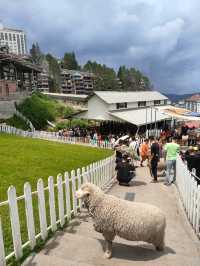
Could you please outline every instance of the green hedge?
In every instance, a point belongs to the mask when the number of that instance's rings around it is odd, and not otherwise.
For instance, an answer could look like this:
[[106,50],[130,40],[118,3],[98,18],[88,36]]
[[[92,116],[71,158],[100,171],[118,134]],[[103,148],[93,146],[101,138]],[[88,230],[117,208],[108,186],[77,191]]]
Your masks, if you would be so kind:
[[47,125],[47,120],[50,121],[56,121],[54,120],[58,117],[65,118],[71,117],[71,116],[74,112],[73,108],[69,106],[65,106],[65,105],[42,94],[38,92],[34,92],[34,93],[31,97],[27,98],[21,103],[17,106],[17,109],[26,117],[31,121],[35,128],[39,130],[42,129],[46,129]]
[[21,103],[17,106],[17,109],[26,117],[30,120],[36,129],[42,129],[46,127],[47,125],[47,120],[52,121],[54,121],[56,116],[56,107],[54,101],[52,101],[48,99],[44,96],[40,96],[39,94],[33,94],[31,97],[27,98]]

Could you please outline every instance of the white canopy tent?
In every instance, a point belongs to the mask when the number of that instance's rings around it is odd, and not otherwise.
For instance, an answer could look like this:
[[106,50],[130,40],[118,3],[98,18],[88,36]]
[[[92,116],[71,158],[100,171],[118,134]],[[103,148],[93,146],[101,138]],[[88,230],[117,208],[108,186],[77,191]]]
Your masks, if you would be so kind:
[[174,119],[182,121],[200,121],[200,117],[193,116],[189,115],[185,115],[186,113],[190,113],[192,111],[183,108],[179,108],[172,106],[159,106],[161,107],[157,107],[158,111],[164,115],[166,115],[170,117],[172,119]]

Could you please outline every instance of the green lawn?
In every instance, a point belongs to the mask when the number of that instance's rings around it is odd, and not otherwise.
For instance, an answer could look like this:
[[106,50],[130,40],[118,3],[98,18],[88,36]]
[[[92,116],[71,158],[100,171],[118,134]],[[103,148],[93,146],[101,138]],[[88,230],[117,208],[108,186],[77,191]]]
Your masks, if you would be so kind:
[[[25,182],[29,181],[32,187],[32,191],[36,190],[36,183],[39,178],[42,178],[47,186],[47,180],[50,175],[55,177],[60,173],[62,174],[66,171],[79,168],[112,155],[112,151],[76,145],[64,144],[42,140],[32,139],[0,134],[0,202],[7,199],[7,190],[10,185],[14,185],[17,191],[17,195],[23,195],[23,186]],[[8,221],[8,207],[0,207],[0,213],[3,222],[4,236],[6,244],[6,250],[7,252],[12,250],[12,244],[10,236],[10,225]],[[21,221],[22,219],[21,227],[23,242],[27,240],[26,223],[24,213],[24,205],[22,201],[19,205]],[[36,228],[37,234],[39,229],[37,204],[37,198],[33,199]]]

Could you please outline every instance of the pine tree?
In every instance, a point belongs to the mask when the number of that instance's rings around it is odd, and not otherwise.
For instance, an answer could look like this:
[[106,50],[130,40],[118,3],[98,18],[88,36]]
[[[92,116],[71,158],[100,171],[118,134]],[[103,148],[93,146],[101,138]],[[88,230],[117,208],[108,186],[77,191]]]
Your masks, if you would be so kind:
[[41,64],[42,62],[42,60],[44,56],[41,51],[38,43],[35,44],[34,42],[32,45],[32,49],[31,47],[30,52],[31,58],[33,63],[37,64]]
[[63,63],[63,68],[70,70],[79,70],[80,68],[80,66],[79,66],[74,52],[70,53],[66,53],[64,54]]

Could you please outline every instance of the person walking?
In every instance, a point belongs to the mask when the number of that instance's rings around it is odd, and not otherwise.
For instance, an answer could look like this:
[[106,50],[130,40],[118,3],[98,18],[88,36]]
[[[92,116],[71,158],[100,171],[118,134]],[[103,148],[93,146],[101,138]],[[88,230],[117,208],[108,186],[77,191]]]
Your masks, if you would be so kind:
[[[176,178],[176,160],[178,155],[180,151],[180,145],[176,143],[176,138],[172,138],[172,141],[164,146],[164,150],[166,151],[166,163],[167,167],[166,180],[165,185],[171,185],[171,183],[175,182]],[[173,168],[173,175],[171,178],[171,171]]]
[[157,169],[159,158],[159,150],[160,152],[159,146],[158,139],[154,139],[151,145],[151,173],[153,177],[153,182],[157,182]]
[[143,143],[141,144],[140,151],[141,159],[140,166],[143,167],[143,162],[147,160],[148,158],[148,154],[149,148],[148,143],[149,143],[148,139],[145,139]]
[[136,161],[135,162],[135,166],[137,164],[136,162],[139,161],[140,161],[140,157],[138,155],[137,151],[138,147],[138,143],[136,139],[136,138],[133,137],[129,145],[129,151],[128,151],[131,157],[132,161]]

